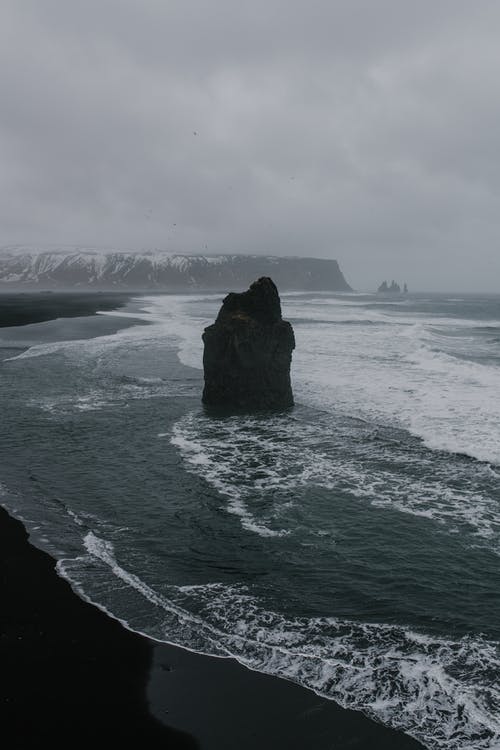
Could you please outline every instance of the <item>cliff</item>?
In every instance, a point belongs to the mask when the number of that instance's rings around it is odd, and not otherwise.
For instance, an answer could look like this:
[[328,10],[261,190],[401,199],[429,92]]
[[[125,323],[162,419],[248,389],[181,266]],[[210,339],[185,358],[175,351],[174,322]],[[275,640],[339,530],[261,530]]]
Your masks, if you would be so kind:
[[248,286],[254,279],[264,275],[271,275],[283,290],[336,291],[351,291],[336,260],[250,255],[173,255],[165,253],[102,252],[87,248],[59,249],[49,252],[39,252],[32,248],[9,246],[0,249],[0,289],[44,289],[79,290],[92,289],[109,290],[206,291]]

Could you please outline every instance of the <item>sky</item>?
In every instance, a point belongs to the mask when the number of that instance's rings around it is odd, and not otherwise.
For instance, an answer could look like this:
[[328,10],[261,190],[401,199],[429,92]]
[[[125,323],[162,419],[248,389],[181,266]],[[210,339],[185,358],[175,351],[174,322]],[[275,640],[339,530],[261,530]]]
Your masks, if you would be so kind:
[[352,286],[371,290],[385,278],[408,282],[410,289],[500,291],[500,2],[493,0],[254,0],[250,3],[227,0],[1,0],[0,17],[0,243],[91,245],[141,250],[155,248],[178,253],[251,253],[336,258]]

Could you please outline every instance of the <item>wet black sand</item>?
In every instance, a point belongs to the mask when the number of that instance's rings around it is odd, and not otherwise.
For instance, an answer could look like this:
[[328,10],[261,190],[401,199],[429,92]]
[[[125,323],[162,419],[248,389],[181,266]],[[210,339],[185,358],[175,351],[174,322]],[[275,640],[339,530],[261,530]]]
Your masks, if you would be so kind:
[[46,321],[62,317],[78,317],[94,314],[98,311],[107,311],[117,309],[124,306],[130,298],[130,294],[107,292],[109,293],[93,292],[45,292],[4,292],[0,293],[0,327],[17,326]]
[[4,747],[35,747],[45,741],[51,746],[74,746],[81,740],[105,741],[131,739],[140,740],[143,746],[171,748],[193,748],[197,746],[190,738],[163,726],[149,714],[146,692],[152,649],[149,641],[124,629],[119,623],[75,595],[68,584],[56,574],[54,561],[50,556],[30,545],[24,527],[0,508],[0,590],[1,604],[0,627],[0,693],[2,742]]
[[344,750],[422,750],[422,746],[414,740],[398,732],[386,728],[357,712],[343,709],[331,701],[323,699],[312,692],[290,682],[246,669],[231,659],[219,659],[194,654],[177,649],[159,646],[155,651],[148,693],[156,715],[160,716],[160,706],[165,707],[164,719],[173,726],[187,728],[198,739],[203,750]]

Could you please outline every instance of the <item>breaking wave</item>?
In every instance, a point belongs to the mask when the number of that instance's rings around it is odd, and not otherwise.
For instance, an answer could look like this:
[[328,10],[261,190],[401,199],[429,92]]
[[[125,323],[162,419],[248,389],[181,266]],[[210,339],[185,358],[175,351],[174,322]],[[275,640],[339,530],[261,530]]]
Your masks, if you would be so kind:
[[215,583],[198,586],[166,586],[162,593],[117,562],[112,543],[89,531],[84,540],[85,553],[73,559],[59,560],[58,569],[83,595],[136,631],[160,641],[177,644],[197,652],[220,656],[231,656],[247,667],[294,681],[345,707],[362,711],[367,715],[410,735],[436,750],[494,750],[500,740],[500,687],[497,681],[500,670],[499,644],[482,638],[464,638],[457,640],[430,637],[405,627],[372,623],[362,623],[330,617],[289,619],[265,608],[246,588]]
[[[226,501],[228,511],[240,517],[243,528],[263,536],[282,536],[294,532],[297,522],[296,513],[289,513],[298,503],[297,491],[313,486],[325,488],[357,501],[365,501],[372,505],[434,520],[454,532],[459,530],[469,536],[471,545],[481,542],[500,554],[500,518],[498,514],[498,500],[490,491],[498,478],[490,466],[464,464],[459,460],[450,461],[449,457],[429,457],[421,446],[404,440],[404,434],[377,429],[365,423],[336,416],[334,421],[317,413],[305,415],[301,418],[291,414],[221,418],[215,424],[213,418],[197,411],[184,416],[174,424],[170,438],[183,457],[187,469],[208,482]],[[390,466],[383,468],[389,458]],[[423,477],[422,466],[427,467]]]

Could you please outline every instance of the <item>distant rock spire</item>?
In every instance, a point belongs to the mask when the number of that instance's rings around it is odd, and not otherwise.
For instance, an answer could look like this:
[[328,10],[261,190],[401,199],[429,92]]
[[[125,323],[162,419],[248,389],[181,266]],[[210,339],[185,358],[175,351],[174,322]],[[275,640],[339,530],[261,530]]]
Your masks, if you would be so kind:
[[390,285],[388,285],[385,279],[378,288],[378,293],[387,294],[385,293],[396,294],[401,294],[401,288],[399,284],[393,279]]

